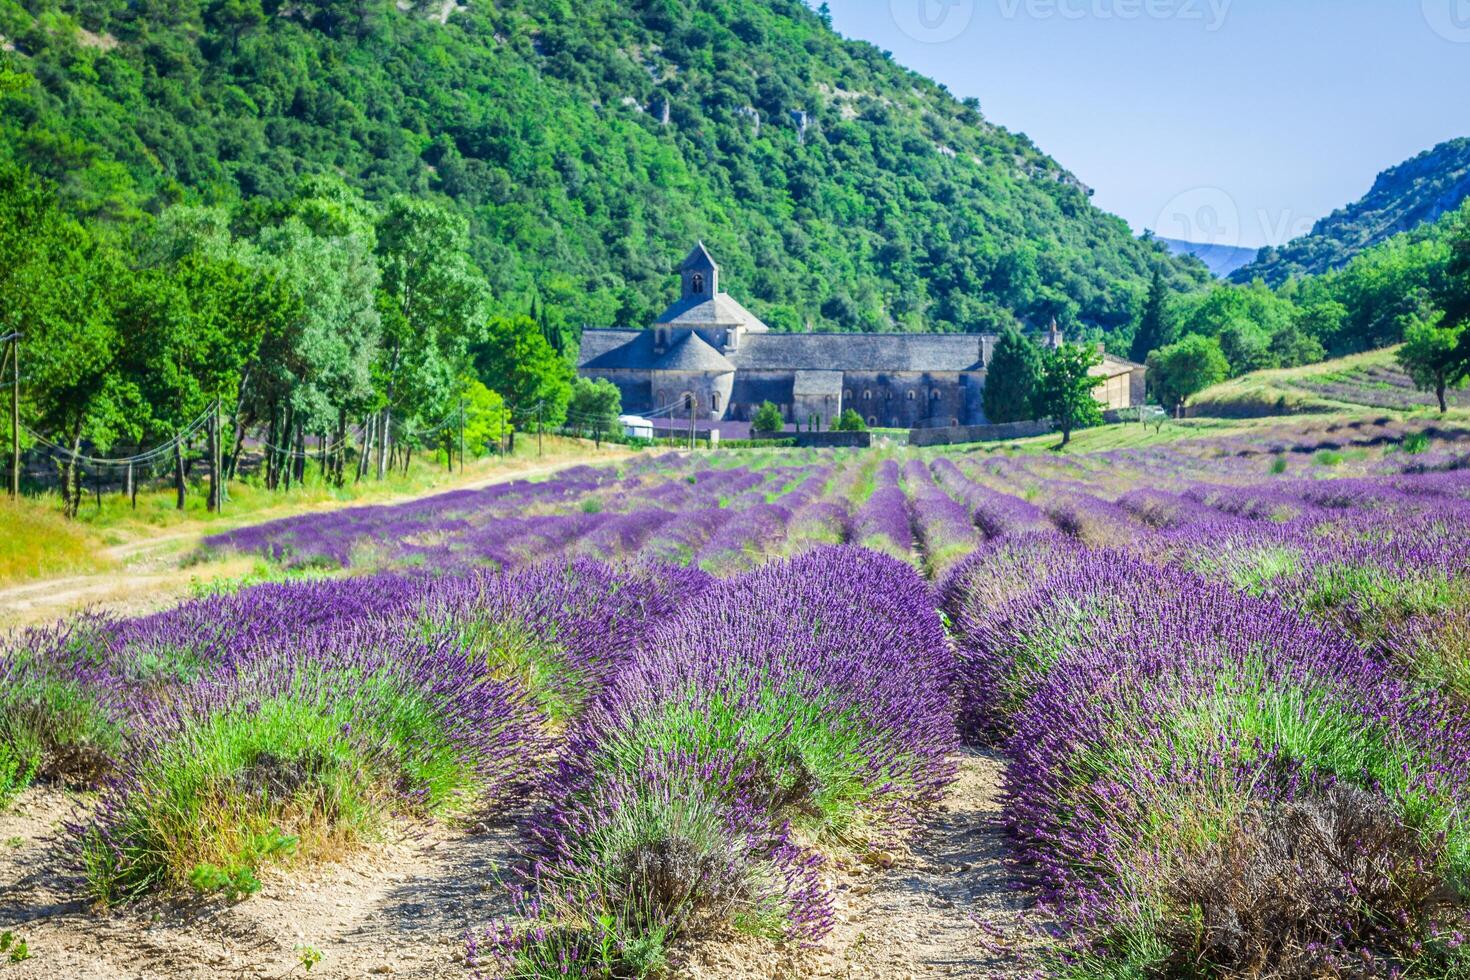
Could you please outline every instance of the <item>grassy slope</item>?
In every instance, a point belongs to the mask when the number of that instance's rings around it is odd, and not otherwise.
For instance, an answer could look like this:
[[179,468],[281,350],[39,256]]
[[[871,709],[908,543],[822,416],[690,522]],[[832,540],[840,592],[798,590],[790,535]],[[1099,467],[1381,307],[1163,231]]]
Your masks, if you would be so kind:
[[[1401,412],[1413,414],[1438,414],[1432,405],[1414,403],[1431,401],[1431,396],[1414,393],[1394,361],[1397,348],[1386,348],[1297,368],[1255,372],[1208,389],[1191,399],[1190,414],[1196,417],[1240,418],[1292,414],[1356,412]],[[1465,409],[1452,409],[1452,415],[1465,415]]]

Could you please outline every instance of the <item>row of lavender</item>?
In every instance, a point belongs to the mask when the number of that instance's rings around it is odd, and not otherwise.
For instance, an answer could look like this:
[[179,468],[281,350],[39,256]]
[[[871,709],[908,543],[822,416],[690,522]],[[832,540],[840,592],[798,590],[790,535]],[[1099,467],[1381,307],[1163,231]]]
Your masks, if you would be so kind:
[[[1033,505],[990,488],[1020,482],[1008,461],[963,460],[936,465],[940,477],[993,539],[962,564],[943,585],[947,612],[961,647],[961,721],[970,736],[1001,745],[1009,758],[1005,811],[1022,870],[1067,937],[1054,972],[1064,976],[1459,977],[1470,968],[1470,628],[1470,471],[1385,458],[1368,462],[1383,475],[1337,480],[1257,478],[1249,483],[1193,483],[1170,474],[1109,501],[1090,494],[1084,481],[1049,483]],[[1217,481],[1239,463],[1221,456],[1212,462]]]
[[955,665],[929,585],[904,561],[837,546],[724,580],[668,563],[614,566],[582,557],[506,572],[366,575],[330,581],[265,585],[194,601],[162,614],[121,622],[90,617],[18,638],[5,653],[0,699],[0,749],[7,794],[36,779],[102,790],[99,805],[66,829],[92,898],[107,905],[180,888],[242,896],[259,888],[259,870],[283,860],[322,858],[371,841],[393,820],[523,811],[530,806],[514,918],[471,938],[471,955],[521,975],[642,976],[666,968],[680,938],[730,928],[794,940],[818,939],[832,923],[824,859],[896,844],[951,780],[958,737],[949,697]]

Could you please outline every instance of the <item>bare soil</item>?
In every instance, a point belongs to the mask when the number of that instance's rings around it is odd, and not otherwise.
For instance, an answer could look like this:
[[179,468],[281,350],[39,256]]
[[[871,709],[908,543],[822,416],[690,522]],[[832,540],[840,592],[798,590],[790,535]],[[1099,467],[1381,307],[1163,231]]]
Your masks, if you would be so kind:
[[29,960],[0,965],[7,977],[91,980],[191,980],[215,977],[270,978],[307,975],[301,959],[309,946],[322,954],[309,976],[334,980],[382,975],[416,978],[465,977],[463,935],[496,915],[497,875],[509,862],[517,834],[510,820],[491,827],[403,826],[382,841],[335,864],[274,871],[263,876],[260,892],[239,902],[149,902],[117,912],[96,912],[81,897],[81,874],[57,845],[61,823],[87,801],[52,788],[26,790],[0,818],[0,927],[27,941]]
[[837,926],[816,949],[790,951],[760,940],[742,939],[701,944],[687,965],[687,975],[698,980],[741,980],[828,977],[846,980],[912,980],[925,977],[962,977],[977,980],[1028,977],[1037,942],[1027,922],[1024,895],[1008,886],[1004,832],[999,823],[1002,763],[998,755],[968,750],[960,758],[959,776],[940,808],[935,811],[905,853],[875,856],[878,861],[852,862],[833,870],[837,877]]
[[[466,978],[472,974],[464,964],[464,935],[507,911],[499,880],[515,854],[517,812],[489,826],[410,825],[397,828],[386,840],[332,865],[279,870],[263,875],[260,893],[239,902],[159,902],[99,913],[82,900],[80,872],[59,846],[63,822],[91,804],[91,798],[43,786],[24,791],[0,817],[0,928],[25,941],[31,957],[20,964],[0,960],[5,977],[86,980],[193,980],[212,977],[271,978],[307,976],[301,957],[309,946],[322,954],[308,976],[338,980],[363,977]],[[961,757],[959,779],[908,851],[833,868],[839,924],[819,948],[800,950],[740,936],[711,940],[686,951],[676,975],[691,980],[745,980],[817,977],[905,980],[922,977],[1011,978],[1025,976],[1029,943],[1022,897],[1007,887],[998,797],[1001,762],[990,754],[969,751]]]

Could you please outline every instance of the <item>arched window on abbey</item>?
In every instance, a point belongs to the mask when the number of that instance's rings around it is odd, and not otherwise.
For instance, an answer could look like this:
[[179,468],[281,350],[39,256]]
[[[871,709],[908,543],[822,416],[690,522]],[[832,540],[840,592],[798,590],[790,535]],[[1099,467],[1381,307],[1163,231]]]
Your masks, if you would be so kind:
[[702,273],[694,273],[691,278],[691,293],[703,295],[705,281]]

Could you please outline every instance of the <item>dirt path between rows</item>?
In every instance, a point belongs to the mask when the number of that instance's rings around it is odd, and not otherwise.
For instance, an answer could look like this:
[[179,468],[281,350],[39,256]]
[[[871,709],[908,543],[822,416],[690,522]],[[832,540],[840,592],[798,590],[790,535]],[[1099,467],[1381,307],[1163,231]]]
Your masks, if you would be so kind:
[[[105,548],[101,555],[112,568],[89,574],[30,581],[0,588],[0,629],[48,622],[85,608],[121,614],[140,614],[178,603],[199,583],[239,577],[251,571],[255,563],[249,557],[229,556],[194,565],[185,564],[203,538],[230,529],[224,525],[198,525],[178,530],[160,529],[156,534]],[[481,489],[501,483],[549,475],[578,465],[615,463],[625,455],[608,455],[585,458],[579,457],[447,483],[430,490],[367,501],[333,501],[304,506],[294,511],[262,514],[256,524],[298,514],[324,512],[362,506],[390,506],[450,492]]]
[[[308,976],[330,980],[383,976],[433,980],[467,980],[463,936],[507,911],[499,882],[514,854],[519,813],[503,815],[492,827],[408,826],[338,864],[265,873],[260,893],[236,904],[147,903],[116,913],[96,914],[81,898],[81,874],[58,846],[63,822],[89,801],[79,795],[44,787],[27,790],[0,816],[0,928],[26,941],[30,958],[20,963],[0,962],[4,975],[22,980],[199,980],[221,976],[254,980],[307,976],[301,957],[309,946],[322,954]],[[1013,978],[1026,975],[1022,897],[1007,886],[998,797],[1001,762],[989,753],[965,752],[953,790],[905,854],[888,870],[859,865],[837,870],[837,926],[817,950],[794,951],[751,939],[722,939],[702,944],[673,975],[684,980],[770,980],[815,977],[909,980],[922,977]]]
[[322,953],[309,976],[338,980],[384,975],[418,978],[465,978],[463,934],[503,911],[495,907],[496,877],[507,866],[517,834],[511,821],[474,829],[445,826],[405,826],[393,829],[387,839],[337,864],[265,873],[259,894],[237,903],[191,904],[147,903],[116,913],[96,914],[81,897],[81,876],[57,846],[62,821],[74,812],[76,796],[51,789],[26,790],[0,818],[0,927],[27,943],[30,959],[0,965],[6,977],[88,980],[194,980],[216,977],[269,978],[306,975],[301,958],[309,947]]
[[858,864],[838,870],[837,925],[817,949],[793,953],[756,940],[712,942],[699,949],[686,974],[695,980],[791,980],[813,977],[871,980],[914,980],[925,977],[963,977],[972,980],[1014,980],[1031,974],[1035,938],[1025,921],[1025,896],[1011,887],[1005,862],[1006,837],[999,822],[1002,761],[995,753],[967,750],[961,755],[958,778],[945,799],[889,871]]

